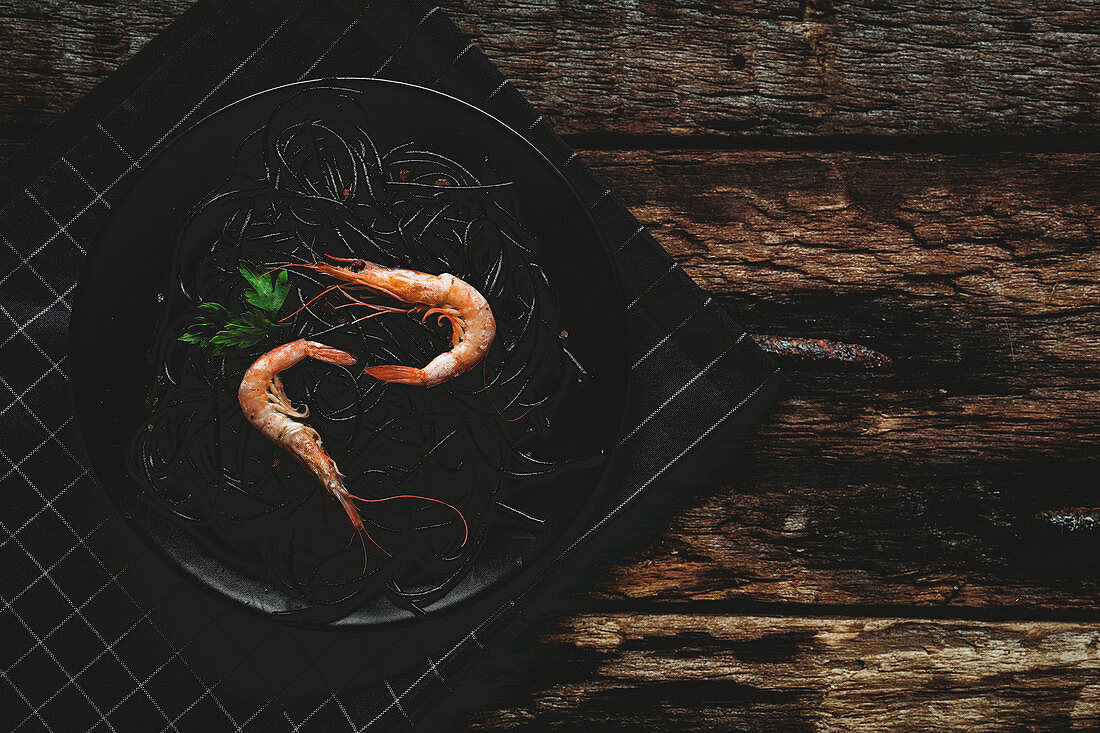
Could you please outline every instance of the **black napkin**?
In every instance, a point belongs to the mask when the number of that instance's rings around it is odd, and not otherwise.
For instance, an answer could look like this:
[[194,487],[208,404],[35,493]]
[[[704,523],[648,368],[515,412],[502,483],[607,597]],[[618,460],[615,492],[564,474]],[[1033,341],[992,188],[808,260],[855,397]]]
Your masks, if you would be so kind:
[[[776,372],[775,366],[709,296],[697,287],[516,90],[438,8],[413,0],[275,0],[228,2],[202,1],[9,162],[0,176],[0,390],[2,511],[0,515],[0,639],[0,728],[24,730],[353,730],[409,726],[465,678],[472,663],[522,620],[553,575],[576,563],[577,553],[720,426],[746,413]],[[68,385],[67,330],[79,269],[112,205],[165,141],[211,112],[248,94],[297,80],[328,76],[378,76],[432,87],[477,105],[527,137],[561,171],[586,203],[614,254],[629,303],[631,381],[625,426],[601,490],[598,517],[546,574],[498,610],[456,629],[446,648],[428,648],[406,629],[393,632],[393,655],[360,644],[355,634],[311,632],[281,627],[228,608],[180,579],[130,533],[95,482],[75,423]]]

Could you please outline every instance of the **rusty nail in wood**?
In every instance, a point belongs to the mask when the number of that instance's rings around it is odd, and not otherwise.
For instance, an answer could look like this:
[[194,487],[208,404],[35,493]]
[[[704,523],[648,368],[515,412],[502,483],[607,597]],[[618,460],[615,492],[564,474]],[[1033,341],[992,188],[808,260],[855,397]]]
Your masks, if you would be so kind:
[[816,360],[826,360],[857,364],[874,369],[891,367],[891,361],[889,357],[865,346],[821,339],[755,334],[749,334],[752,339],[766,351],[777,356]]

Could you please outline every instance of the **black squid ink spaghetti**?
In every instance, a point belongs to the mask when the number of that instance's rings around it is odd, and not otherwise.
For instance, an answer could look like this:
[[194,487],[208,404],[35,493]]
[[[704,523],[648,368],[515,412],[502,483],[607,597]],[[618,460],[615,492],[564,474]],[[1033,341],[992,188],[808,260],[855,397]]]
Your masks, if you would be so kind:
[[[266,122],[243,140],[225,182],[196,204],[178,235],[166,297],[151,356],[155,373],[147,404],[148,421],[129,446],[128,466],[148,505],[169,516],[204,547],[241,573],[266,579],[290,600],[282,612],[321,620],[338,618],[354,606],[388,603],[415,616],[466,597],[519,565],[514,547],[537,550],[548,528],[563,523],[582,496],[548,496],[541,489],[567,472],[590,466],[595,457],[576,450],[543,451],[543,437],[554,428],[555,410],[586,371],[568,349],[557,299],[546,274],[531,255],[539,243],[523,223],[511,185],[496,172],[490,150],[480,161],[462,163],[409,141],[381,142],[371,136],[371,114],[356,89],[306,88],[280,104]],[[327,257],[356,259],[433,274],[450,273],[474,286],[487,300],[496,319],[497,333],[483,361],[468,372],[431,389],[385,384],[363,373],[363,366],[390,364],[421,366],[450,347],[448,326],[397,313],[374,317],[333,288],[334,281],[305,266]],[[247,423],[235,396],[244,371],[262,352],[303,337],[356,355],[357,365],[343,366],[307,360],[280,375],[292,403],[309,407],[308,423],[319,433],[351,492],[369,500],[404,494],[430,497],[459,509],[469,526],[469,541],[461,547],[457,515],[437,502],[395,501],[359,505],[365,526],[386,552],[367,544],[367,563],[344,514],[324,495],[312,477]],[[201,302],[243,308],[246,283],[239,274],[242,263],[290,272],[290,291],[279,315],[286,319],[254,345],[222,353],[178,340]]]

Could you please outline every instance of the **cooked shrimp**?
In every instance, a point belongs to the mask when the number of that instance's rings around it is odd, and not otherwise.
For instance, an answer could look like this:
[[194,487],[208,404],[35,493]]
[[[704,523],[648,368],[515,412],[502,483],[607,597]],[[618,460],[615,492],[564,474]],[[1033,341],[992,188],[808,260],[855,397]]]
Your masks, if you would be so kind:
[[238,391],[239,402],[248,421],[274,444],[284,449],[308,472],[320,482],[327,496],[341,506],[363,544],[364,556],[364,571],[367,564],[365,537],[386,555],[391,556],[367,532],[355,502],[376,503],[398,499],[415,499],[441,504],[455,511],[462,520],[464,528],[463,547],[469,534],[465,519],[457,508],[441,500],[415,495],[399,495],[378,499],[365,499],[350,493],[343,484],[343,477],[334,460],[323,447],[321,438],[315,429],[303,421],[308,415],[308,407],[294,408],[286,394],[279,374],[308,357],[333,364],[352,365],[357,361],[351,354],[317,342],[300,339],[275,348],[262,355],[246,370]]
[[411,270],[385,267],[362,259],[349,260],[329,256],[333,261],[349,263],[349,267],[320,262],[303,266],[348,283],[351,288],[361,287],[412,305],[408,310],[364,303],[349,296],[355,303],[369,306],[380,312],[423,313],[423,320],[434,314],[441,320],[446,319],[451,325],[451,349],[437,356],[423,367],[388,365],[365,368],[365,373],[382,381],[428,387],[435,386],[469,371],[485,356],[495,336],[496,324],[489,303],[472,285],[446,272],[438,276]]

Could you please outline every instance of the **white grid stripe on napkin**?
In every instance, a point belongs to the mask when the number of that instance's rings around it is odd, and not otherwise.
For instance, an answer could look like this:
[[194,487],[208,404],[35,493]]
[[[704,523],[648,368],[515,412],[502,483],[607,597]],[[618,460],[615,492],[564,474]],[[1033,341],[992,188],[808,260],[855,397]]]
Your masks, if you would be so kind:
[[[1,235],[6,245],[19,256],[20,263],[0,281],[0,285],[7,280],[21,267],[27,267],[40,282],[50,290],[55,300],[28,321],[21,324],[1,305],[0,309],[17,329],[0,344],[0,349],[20,336],[33,346],[50,364],[49,369],[21,393],[17,393],[5,380],[4,385],[16,398],[5,410],[18,402],[37,423],[46,428],[39,416],[25,404],[24,399],[43,378],[58,368],[67,355],[54,359],[26,333],[26,328],[36,319],[61,304],[71,311],[71,307],[65,300],[75,288],[75,282],[60,295],[29,261],[51,245],[56,238],[62,234],[85,256],[86,250],[68,229],[98,202],[111,207],[103,197],[130,173],[140,167],[142,161],[157,149],[161,143],[177,129],[232,77],[237,73],[293,19],[288,17],[257,47],[151,146],[137,158],[130,154],[102,124],[96,124],[97,129],[129,160],[129,165],[102,191],[97,191],[75,165],[64,156],[60,159],[93,194],[92,199],[63,225],[29,189],[23,192],[57,227],[56,231],[25,258],[6,236]],[[82,612],[82,607],[74,604],[42,567],[36,557],[19,540],[13,532],[4,527],[7,536],[6,542],[13,541],[41,571],[54,587],[58,594],[73,610],[59,628],[75,614],[83,620],[95,636],[103,642],[105,649],[88,663],[85,670],[109,652],[137,686],[106,714],[94,703],[45,642],[49,635],[40,639],[7,601],[3,612],[10,612],[36,640],[33,649],[42,648],[68,679],[68,683],[78,689],[109,730],[116,730],[108,718],[128,697],[141,690],[168,724],[166,729],[177,730],[175,722],[168,717],[123,660],[114,650],[114,645],[150,616],[151,611],[147,611],[121,636],[109,645],[95,626]],[[12,466],[0,479],[1,483],[17,472],[42,499],[42,506],[19,529],[23,529],[49,509],[68,527],[72,529],[52,502],[90,472],[87,468],[52,500],[48,500],[29,477],[20,470],[21,466],[50,441],[55,441],[68,454],[76,460],[68,446],[56,438],[58,433],[73,420],[68,418],[33,449],[14,462],[0,450],[0,455]],[[226,716],[236,731],[241,729],[222,703],[212,692],[212,686],[206,686],[182,656],[181,649],[176,649],[168,661],[179,657],[204,688],[203,694],[184,710],[189,710],[205,696],[210,696]],[[41,716],[41,710],[63,691],[64,685],[32,711],[19,725],[34,717],[40,718],[46,727],[50,727]],[[29,701],[6,671],[3,677],[30,707]],[[114,573],[93,597],[97,596],[113,582],[118,583],[118,575]],[[151,624],[165,642],[172,646],[167,636],[150,620]],[[101,566],[107,569],[91,549],[86,548]],[[78,542],[65,556],[69,554],[84,542],[78,535]],[[129,591],[120,582],[119,587],[129,596]]]

